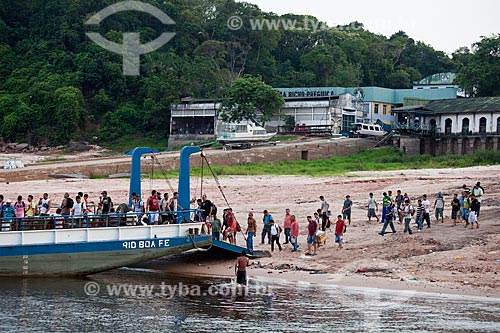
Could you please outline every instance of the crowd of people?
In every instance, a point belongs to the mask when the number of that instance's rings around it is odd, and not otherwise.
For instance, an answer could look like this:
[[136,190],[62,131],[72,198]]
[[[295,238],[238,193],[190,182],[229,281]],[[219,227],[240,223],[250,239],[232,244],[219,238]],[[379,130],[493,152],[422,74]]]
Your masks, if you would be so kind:
[[[425,226],[431,229],[431,214],[433,210],[436,223],[444,223],[444,212],[446,201],[442,192],[438,192],[432,202],[426,194],[413,198],[397,189],[395,197],[390,190],[382,193],[381,206],[379,217],[379,203],[372,192],[368,194],[367,211],[368,224],[375,218],[377,223],[383,224],[379,234],[383,236],[387,233],[389,228],[392,233],[396,233],[395,221],[402,225],[404,233],[412,234],[416,227],[416,232],[421,232]],[[36,216],[55,216],[56,228],[63,228],[64,220],[57,217],[78,216],[89,214],[112,214],[116,212],[113,202],[106,191],[102,191],[96,207],[89,199],[89,195],[79,192],[73,201],[69,193],[65,193],[59,206],[54,205],[46,192],[36,201],[32,195],[28,195],[26,203],[20,195],[14,203],[0,194],[0,216],[2,220],[1,231],[11,231],[13,221]],[[217,206],[203,194],[201,199],[191,200],[191,217],[193,221],[204,222],[206,227],[204,232],[211,234],[214,240],[223,241],[236,245],[237,236],[240,232],[246,240],[247,253],[254,254],[254,238],[257,237],[259,227],[254,212],[248,212],[246,228],[242,228],[231,208],[225,208],[219,218]],[[325,232],[333,229],[339,250],[343,245],[343,235],[352,221],[351,215],[353,204],[350,195],[346,195],[336,220],[331,220],[331,206],[322,194],[319,198],[318,209],[307,216],[306,255],[316,255],[321,236]],[[152,190],[145,203],[139,194],[132,193],[131,205],[121,209],[120,213],[132,212],[136,214],[137,224],[164,224],[175,223],[178,210],[183,209],[178,202],[178,193],[174,192],[172,196]],[[277,250],[282,251],[285,245],[290,244],[292,253],[298,251],[300,231],[298,218],[287,208],[282,219],[277,222],[268,210],[263,210],[260,237],[260,244],[269,244],[271,251]],[[484,192],[479,181],[471,190],[465,185],[449,199],[451,210],[451,225],[456,226],[463,220],[465,227],[479,228],[479,221],[481,202]],[[54,208],[56,213],[50,213]],[[412,220],[416,226],[412,226]]]
[[[382,223],[383,226],[379,234],[383,236],[386,232],[387,228],[390,227],[392,233],[396,233],[394,221],[404,225],[403,233],[413,234],[411,223],[413,219],[416,226],[416,231],[421,232],[424,228],[424,223],[429,230],[431,227],[431,213],[433,210],[436,223],[444,223],[445,198],[440,190],[434,198],[433,204],[426,194],[412,200],[407,193],[402,194],[399,189],[394,197],[391,191],[383,192],[381,217],[379,218],[377,214],[378,208],[378,201],[373,197],[373,193],[369,193],[368,204],[368,222],[370,223],[372,218],[376,218],[378,223]],[[460,190],[460,194],[454,193],[450,201],[452,226],[457,226],[459,222],[464,221],[464,228],[479,228],[479,217],[482,198],[484,193],[484,189],[478,181],[474,187],[470,190],[465,183]]]
[[[395,195],[389,190],[382,193],[381,207],[379,215],[379,203],[373,193],[369,193],[367,203],[367,222],[372,224],[372,219],[376,219],[376,223],[383,224],[379,234],[384,236],[389,228],[392,233],[397,233],[395,223],[402,225],[403,233],[413,234],[414,230],[421,232],[426,227],[431,230],[431,216],[434,212],[434,223],[445,223],[445,207],[448,202],[440,191],[431,200],[426,193],[419,197],[412,197],[407,193],[397,190]],[[352,221],[351,215],[353,204],[350,195],[346,195],[340,209],[340,213],[335,221],[330,221],[331,215],[330,204],[326,201],[324,195],[319,197],[319,207],[313,214],[306,217],[307,225],[307,234],[305,238],[307,245],[306,255],[316,255],[321,234],[333,228],[335,240],[340,250],[343,245],[343,236]],[[299,245],[299,221],[287,208],[281,223],[277,222],[267,210],[262,212],[261,237],[260,245],[268,244],[272,252],[277,247],[280,251],[284,248],[279,240],[284,240],[283,245],[290,244],[292,252],[297,252]],[[478,181],[472,190],[465,185],[449,198],[451,226],[456,226],[463,220],[465,228],[479,228],[479,221],[481,202],[485,191]],[[225,209],[223,215],[222,222],[216,218],[211,222],[213,238],[236,244],[236,236],[241,231],[246,239],[247,253],[253,254],[254,248],[253,238],[257,237],[258,225],[253,212],[248,213],[246,231],[242,231],[231,209]]]

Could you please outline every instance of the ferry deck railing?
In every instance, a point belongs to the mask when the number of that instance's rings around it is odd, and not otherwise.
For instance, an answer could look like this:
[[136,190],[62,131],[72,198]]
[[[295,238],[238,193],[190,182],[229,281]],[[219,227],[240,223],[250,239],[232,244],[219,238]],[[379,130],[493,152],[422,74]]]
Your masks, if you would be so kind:
[[[177,212],[132,212],[125,213],[94,214],[76,215],[59,215],[24,217],[19,218],[15,217],[3,218],[0,219],[0,232],[61,229],[93,228],[106,227],[135,226],[133,225],[150,225],[154,224],[151,217],[154,213],[159,215],[157,224],[178,224],[176,221]],[[193,222],[198,222],[196,217],[201,210],[194,210],[190,209],[178,212],[184,216],[190,216],[191,220],[186,218],[182,223]],[[167,219],[162,222],[162,215]]]

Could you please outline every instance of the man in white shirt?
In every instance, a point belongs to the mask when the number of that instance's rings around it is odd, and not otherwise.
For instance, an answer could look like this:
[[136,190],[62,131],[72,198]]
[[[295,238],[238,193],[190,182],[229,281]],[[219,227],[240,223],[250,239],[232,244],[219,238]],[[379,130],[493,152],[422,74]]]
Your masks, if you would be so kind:
[[322,217],[321,215],[322,220],[322,224],[320,225],[323,232],[324,231],[326,230],[326,226],[329,220],[328,214],[329,208],[329,204],[324,197],[324,196],[321,195],[319,198],[321,201],[321,209]]
[[422,204],[424,208],[424,212],[423,219],[427,224],[427,228],[431,228],[430,215],[431,202],[427,199],[427,195],[425,193],[423,196]]
[[480,208],[482,197],[484,193],[484,191],[480,184],[480,182],[477,182],[473,189],[472,194],[474,194],[474,195],[478,202],[478,206],[476,214],[476,217],[479,217],[480,212]]

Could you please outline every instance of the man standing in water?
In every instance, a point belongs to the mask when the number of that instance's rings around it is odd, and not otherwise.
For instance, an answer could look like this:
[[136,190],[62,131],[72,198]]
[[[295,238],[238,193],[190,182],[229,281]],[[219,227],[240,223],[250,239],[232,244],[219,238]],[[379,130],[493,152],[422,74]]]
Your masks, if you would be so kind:
[[236,282],[240,285],[246,286],[247,282],[246,269],[249,264],[249,259],[247,258],[245,250],[242,250],[241,254],[242,255],[237,258],[235,266],[235,274],[237,278]]

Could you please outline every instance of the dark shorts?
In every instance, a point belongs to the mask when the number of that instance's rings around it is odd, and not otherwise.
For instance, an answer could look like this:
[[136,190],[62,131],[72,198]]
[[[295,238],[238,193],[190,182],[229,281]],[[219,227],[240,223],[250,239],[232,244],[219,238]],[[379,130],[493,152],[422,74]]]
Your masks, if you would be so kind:
[[238,284],[241,284],[246,285],[247,283],[246,275],[246,271],[238,271],[237,274],[237,280],[236,280]]
[[451,217],[452,219],[456,219],[458,215],[459,211],[453,210],[452,209]]
[[351,211],[349,210],[344,212],[343,213],[343,219],[347,219],[345,218],[350,219],[351,217]]
[[375,208],[369,208],[368,211],[368,215],[367,213],[368,218],[375,217],[376,217]]

